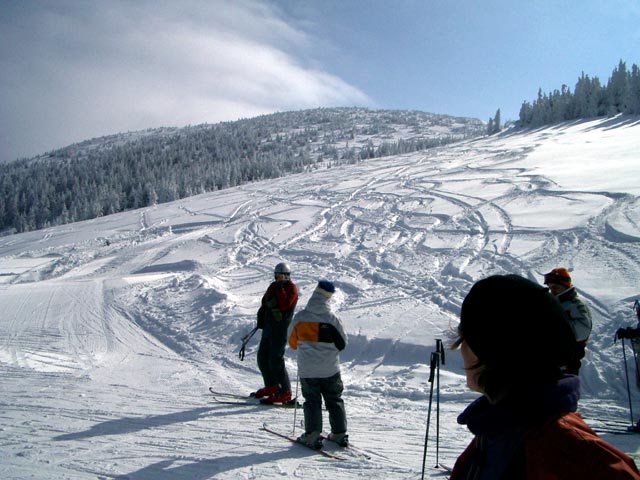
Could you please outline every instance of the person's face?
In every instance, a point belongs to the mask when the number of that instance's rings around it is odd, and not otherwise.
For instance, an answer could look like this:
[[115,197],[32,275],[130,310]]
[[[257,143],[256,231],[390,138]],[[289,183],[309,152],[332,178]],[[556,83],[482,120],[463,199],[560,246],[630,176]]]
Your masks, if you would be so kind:
[[563,292],[568,288],[564,286],[559,284],[552,283],[548,283],[547,285],[551,293],[555,296],[557,296]]
[[478,358],[471,349],[466,341],[463,341],[459,348],[462,356],[466,377],[468,387],[473,391],[484,393],[478,382],[479,377],[483,367],[477,367],[479,360]]
[[277,281],[281,281],[286,280],[286,275],[283,273],[275,273],[275,280]]

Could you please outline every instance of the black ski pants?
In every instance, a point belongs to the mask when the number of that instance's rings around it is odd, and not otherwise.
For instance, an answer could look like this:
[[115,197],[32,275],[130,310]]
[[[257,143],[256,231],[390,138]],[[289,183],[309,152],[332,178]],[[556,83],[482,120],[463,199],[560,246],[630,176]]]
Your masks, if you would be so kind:
[[259,347],[257,357],[258,366],[262,375],[265,386],[277,386],[279,391],[290,391],[291,387],[289,377],[285,365],[284,357],[287,340],[287,330],[290,322],[284,319],[277,321],[272,318],[268,318],[265,322]]

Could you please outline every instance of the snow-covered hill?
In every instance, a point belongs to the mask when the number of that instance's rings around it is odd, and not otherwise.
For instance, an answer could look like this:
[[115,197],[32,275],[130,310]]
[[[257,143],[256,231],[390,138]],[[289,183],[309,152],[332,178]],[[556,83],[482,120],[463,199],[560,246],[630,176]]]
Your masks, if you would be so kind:
[[487,126],[480,120],[413,111],[375,110],[352,108],[327,108],[277,113],[231,122],[175,128],[164,128],[124,133],[88,140],[34,158],[0,165],[0,234],[21,233],[169,202],[199,194],[324,167],[354,164],[368,159],[419,151],[483,135]]
[[[619,117],[474,140],[436,149],[256,183],[145,209],[0,239],[0,375],[3,395],[0,428],[0,475],[6,479],[174,479],[365,478],[416,478],[421,470],[429,394],[429,360],[437,339],[449,340],[462,300],[474,281],[492,273],[514,272],[541,282],[541,274],[560,264],[571,268],[575,285],[594,313],[594,330],[583,371],[581,410],[588,423],[598,427],[604,419],[630,422],[621,344],[612,344],[616,327],[636,324],[631,304],[640,294],[640,118]],[[263,421],[300,434],[301,411],[215,404],[206,388],[248,393],[261,385],[255,361],[256,337],[242,363],[237,355],[241,339],[254,325],[259,299],[272,277],[273,266],[282,259],[291,264],[304,306],[319,277],[336,281],[335,306],[347,329],[350,344],[342,356],[351,442],[376,454],[368,461],[356,455],[343,462],[330,460],[260,430]],[[458,352],[450,352],[441,370],[439,460],[451,465],[471,437],[454,419],[475,394],[467,391]],[[435,467],[435,425],[431,424],[426,478],[440,478],[443,472]],[[636,458],[640,453],[636,436],[603,435]],[[287,351],[289,372],[295,380],[295,354]],[[640,395],[632,384],[634,411],[640,413]]]

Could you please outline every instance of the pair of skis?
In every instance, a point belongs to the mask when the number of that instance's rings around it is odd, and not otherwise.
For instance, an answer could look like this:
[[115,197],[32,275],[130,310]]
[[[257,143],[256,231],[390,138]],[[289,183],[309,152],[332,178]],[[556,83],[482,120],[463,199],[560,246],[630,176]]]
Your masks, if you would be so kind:
[[[265,422],[263,425],[263,430],[280,437],[301,445],[317,453],[332,459],[341,460],[347,460],[347,457],[344,456],[333,451],[328,451],[323,447],[318,449],[299,441],[297,437],[282,432],[272,427]],[[326,442],[335,443],[338,447],[344,451],[351,452],[357,456],[368,460],[372,460],[372,454],[355,446],[350,443],[346,446],[340,444],[332,441],[326,433],[323,433],[319,436]],[[386,457],[380,456],[382,458]]]
[[[213,387],[209,387],[209,391],[213,396],[214,400],[219,403],[226,404],[244,406],[260,406],[280,408],[295,408],[297,399],[293,399],[289,402],[268,404],[260,403],[259,399],[251,396],[215,391]],[[344,456],[327,450],[323,448],[317,449],[304,443],[298,441],[297,437],[282,432],[270,426],[265,422],[262,427],[265,431],[298,444],[326,457],[338,460],[348,460]],[[366,459],[372,459],[371,454],[350,444],[347,446],[340,446],[340,447]],[[320,437],[326,441],[331,442],[327,434],[323,433]],[[301,406],[298,402],[297,406]]]
[[[326,457],[331,458],[337,460],[347,460],[347,458],[341,455],[325,450],[324,447],[317,449],[309,445],[299,441],[297,437],[279,431],[275,429],[270,426],[265,422],[262,428],[266,431],[270,433],[298,444]],[[329,439],[325,434],[322,438],[325,439]],[[350,447],[342,447],[345,448],[352,448]]]

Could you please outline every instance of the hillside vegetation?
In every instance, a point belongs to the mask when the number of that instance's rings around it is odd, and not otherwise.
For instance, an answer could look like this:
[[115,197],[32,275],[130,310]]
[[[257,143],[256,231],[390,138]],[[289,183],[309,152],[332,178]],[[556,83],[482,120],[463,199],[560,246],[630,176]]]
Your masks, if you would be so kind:
[[247,182],[278,177],[312,168],[358,162],[371,158],[423,150],[483,134],[486,128],[480,120],[410,111],[371,110],[360,108],[334,108],[279,113],[232,122],[124,133],[90,140],[31,159],[0,165],[0,232],[11,233],[22,232],[89,219],[239,185]]

